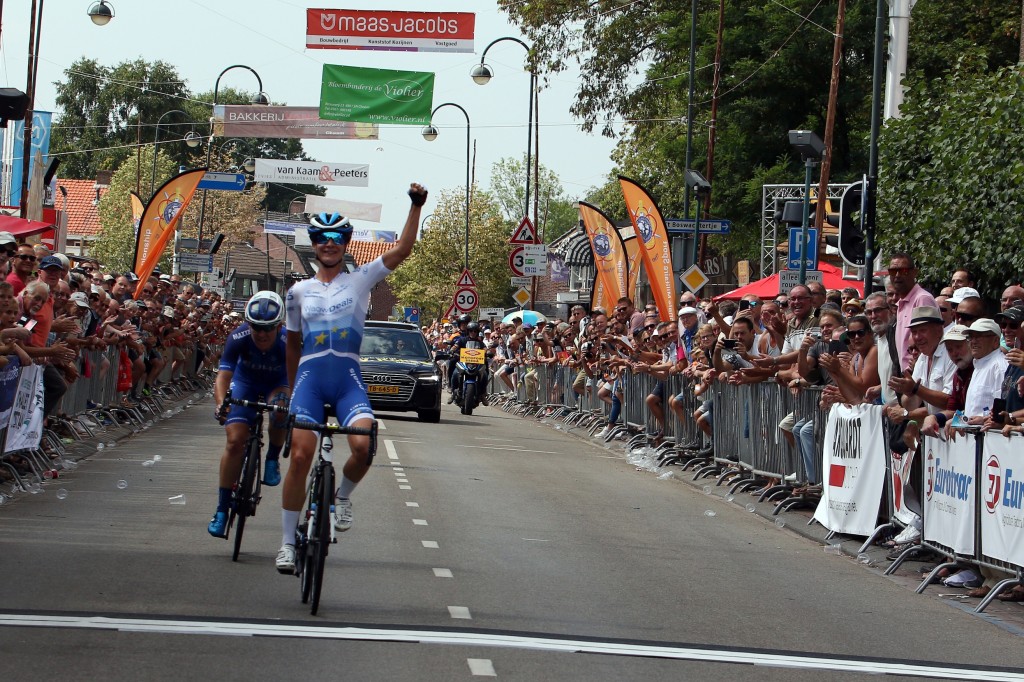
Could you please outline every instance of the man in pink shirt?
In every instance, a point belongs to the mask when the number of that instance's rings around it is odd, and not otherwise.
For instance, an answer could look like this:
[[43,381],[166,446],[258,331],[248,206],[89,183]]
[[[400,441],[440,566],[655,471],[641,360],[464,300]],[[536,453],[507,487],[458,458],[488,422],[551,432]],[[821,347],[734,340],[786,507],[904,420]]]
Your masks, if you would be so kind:
[[896,340],[901,366],[901,372],[909,366],[909,355],[907,351],[911,341],[910,325],[913,309],[924,306],[938,307],[932,295],[917,284],[916,278],[918,271],[912,257],[904,252],[891,255],[888,271],[889,278],[896,297]]

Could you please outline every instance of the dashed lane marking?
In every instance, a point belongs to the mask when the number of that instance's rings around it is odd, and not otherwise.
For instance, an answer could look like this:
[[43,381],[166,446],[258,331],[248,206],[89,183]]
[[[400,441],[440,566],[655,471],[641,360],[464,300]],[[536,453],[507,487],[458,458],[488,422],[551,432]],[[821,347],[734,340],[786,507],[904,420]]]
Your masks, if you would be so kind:
[[471,449],[484,449],[506,451],[512,451],[524,453],[543,454],[564,454],[560,452],[533,450],[528,450],[516,447],[503,447],[476,445],[458,445],[455,447]]
[[409,485],[400,485],[398,486],[400,490],[410,490],[413,488]]
[[472,618],[468,607],[460,606],[447,606],[451,618],[456,619],[460,619],[471,620]]
[[453,573],[451,569],[443,568],[433,568],[432,570],[435,577],[442,578],[453,578]]
[[424,548],[433,548],[435,549],[440,547],[437,541],[422,540],[421,543]]
[[384,444],[387,455],[390,460],[398,460],[398,455],[394,445],[393,441],[389,439],[384,439]]
[[471,658],[466,660],[473,676],[483,676],[496,677],[496,673],[490,659],[475,659]]
[[431,629],[408,627],[392,627],[271,621],[252,621],[110,616],[0,612],[0,627],[39,627],[43,628],[99,630],[133,633],[155,633],[268,637],[511,648],[558,653],[579,653],[612,655],[628,657],[752,665],[809,670],[836,671],[863,674],[886,674],[936,679],[983,680],[1002,682],[1024,682],[1024,674],[1019,669],[925,661],[859,657],[853,658],[815,653],[592,638],[562,637],[510,631]]
[[427,526],[428,524],[426,520],[424,519],[413,519],[412,521],[414,525]]
[[415,502],[407,502],[404,504],[408,507],[413,507],[417,508],[420,506],[419,503]]

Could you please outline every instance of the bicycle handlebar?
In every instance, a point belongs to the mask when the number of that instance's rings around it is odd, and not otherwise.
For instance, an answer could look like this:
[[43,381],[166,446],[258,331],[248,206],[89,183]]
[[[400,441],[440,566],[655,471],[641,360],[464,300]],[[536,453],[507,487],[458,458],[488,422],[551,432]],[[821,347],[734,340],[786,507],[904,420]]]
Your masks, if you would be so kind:
[[251,401],[240,399],[235,399],[227,396],[221,407],[223,408],[229,404],[267,411],[271,411],[279,413],[288,413],[288,407],[259,402],[260,401]]
[[324,435],[333,434],[375,436],[377,432],[377,425],[375,421],[370,428],[364,428],[351,426],[349,427],[331,424],[323,424],[296,419],[293,423],[294,428],[313,431],[317,431]]

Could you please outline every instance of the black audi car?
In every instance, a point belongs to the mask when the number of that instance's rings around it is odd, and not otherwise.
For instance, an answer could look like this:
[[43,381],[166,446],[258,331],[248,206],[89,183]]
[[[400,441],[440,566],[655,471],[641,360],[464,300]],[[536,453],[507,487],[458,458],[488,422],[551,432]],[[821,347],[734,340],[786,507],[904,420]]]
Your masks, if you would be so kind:
[[361,373],[373,409],[384,411],[415,411],[420,420],[437,423],[440,418],[442,381],[427,340],[416,325],[396,322],[366,321],[361,346]]

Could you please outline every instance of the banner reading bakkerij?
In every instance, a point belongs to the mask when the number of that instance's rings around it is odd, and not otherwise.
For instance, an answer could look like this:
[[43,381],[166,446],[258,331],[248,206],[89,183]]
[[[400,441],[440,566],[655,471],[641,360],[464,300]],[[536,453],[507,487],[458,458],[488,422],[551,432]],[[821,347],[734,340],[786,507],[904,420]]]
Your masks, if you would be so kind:
[[320,117],[324,119],[382,124],[425,125],[430,121],[434,80],[434,74],[427,72],[403,71],[334,65],[324,65],[323,70],[320,109]]

